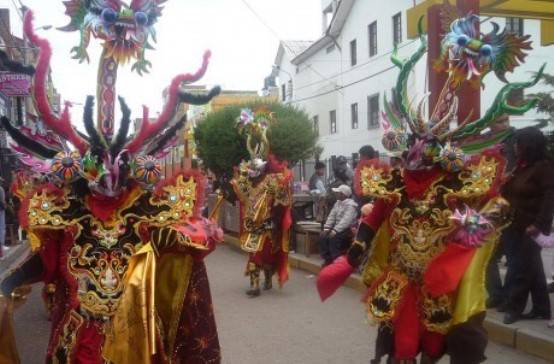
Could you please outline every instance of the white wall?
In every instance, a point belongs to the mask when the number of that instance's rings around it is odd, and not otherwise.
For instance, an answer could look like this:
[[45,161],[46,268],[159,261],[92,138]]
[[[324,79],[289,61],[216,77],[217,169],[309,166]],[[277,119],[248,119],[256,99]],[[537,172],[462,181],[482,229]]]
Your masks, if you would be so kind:
[[[293,76],[294,91],[293,100],[286,101],[305,109],[309,116],[319,116],[320,143],[324,148],[323,158],[333,155],[349,155],[358,151],[361,146],[368,144],[381,151],[385,151],[381,144],[382,132],[380,128],[374,129],[367,129],[367,96],[379,93],[381,110],[383,109],[384,93],[390,100],[390,91],[395,85],[399,70],[390,63],[390,56],[393,49],[393,31],[392,18],[395,13],[402,12],[402,22],[403,40],[399,47],[399,54],[404,57],[410,56],[418,48],[419,40],[406,40],[406,10],[413,5],[413,0],[391,0],[384,2],[371,0],[356,0],[342,31],[336,40],[340,48],[336,47],[331,53],[327,53],[326,46],[298,66],[298,73],[286,55],[280,66]],[[554,47],[539,47],[539,21],[525,20],[524,33],[532,35],[535,49],[529,55],[526,63],[507,76],[510,81],[525,81],[531,76],[530,72],[538,69],[543,62],[550,62],[546,72],[554,73]],[[411,96],[418,101],[425,95],[427,79],[426,57],[423,57],[410,77]],[[489,106],[502,84],[492,73],[486,79],[486,86],[482,98],[482,113]],[[378,51],[376,56],[369,57],[368,25],[377,19]],[[523,117],[512,118],[515,126],[525,126],[538,116],[533,111]],[[351,129],[350,105],[354,103],[358,103],[358,129]],[[350,41],[357,39],[357,65],[352,67],[350,63]],[[337,134],[330,134],[330,125],[329,110],[337,110]],[[278,86],[289,80],[289,76],[283,72],[278,75]],[[490,20],[486,20],[482,27],[483,32],[490,30]],[[504,27],[505,19],[491,19]],[[535,92],[542,87],[538,86],[525,92]]]

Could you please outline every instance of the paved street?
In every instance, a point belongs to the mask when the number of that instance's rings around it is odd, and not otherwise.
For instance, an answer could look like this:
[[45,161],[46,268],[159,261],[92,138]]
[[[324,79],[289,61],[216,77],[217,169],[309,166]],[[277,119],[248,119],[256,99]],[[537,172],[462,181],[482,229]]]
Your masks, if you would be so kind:
[[[360,295],[352,289],[343,288],[325,304],[320,304],[314,285],[314,277],[302,271],[293,271],[291,280],[282,291],[275,290],[255,299],[249,299],[244,294],[248,280],[242,276],[245,257],[225,246],[220,246],[207,260],[219,329],[225,364],[275,364],[368,363],[372,353],[374,331],[366,322],[362,307],[359,303]],[[27,304],[18,311],[16,317],[18,342],[23,364],[42,364],[50,324],[46,321],[39,291],[40,286],[36,286]],[[489,363],[513,364],[546,362],[499,345],[490,344],[488,350]],[[445,358],[441,363],[449,362]]]

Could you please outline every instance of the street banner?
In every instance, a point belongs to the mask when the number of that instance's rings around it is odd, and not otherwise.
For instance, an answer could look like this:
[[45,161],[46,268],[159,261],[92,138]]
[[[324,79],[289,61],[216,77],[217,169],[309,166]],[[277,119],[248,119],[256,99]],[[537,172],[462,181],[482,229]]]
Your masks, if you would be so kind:
[[0,92],[6,96],[10,97],[19,96],[28,96],[30,93],[31,77],[28,75],[22,74],[6,71],[0,71]]

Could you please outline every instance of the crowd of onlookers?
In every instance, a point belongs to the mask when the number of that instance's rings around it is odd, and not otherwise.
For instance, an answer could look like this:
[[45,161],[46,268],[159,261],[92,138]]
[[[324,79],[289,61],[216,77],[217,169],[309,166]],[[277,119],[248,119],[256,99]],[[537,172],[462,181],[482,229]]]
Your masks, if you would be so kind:
[[[554,233],[551,233],[554,209],[554,161],[547,151],[547,139],[538,128],[528,127],[517,131],[513,139],[503,145],[509,164],[509,173],[505,177],[501,193],[511,206],[511,223],[503,232],[487,270],[486,284],[489,295],[486,306],[504,313],[504,324],[511,324],[522,319],[540,319],[551,320],[552,316],[549,293],[554,293],[554,282],[548,285],[541,253],[543,248],[554,247]],[[336,258],[346,252],[352,241],[360,216],[371,211],[371,201],[355,195],[352,190],[353,171],[345,157],[338,156],[332,169],[334,173],[329,181],[325,181],[326,165],[317,161],[314,175],[310,178],[309,187],[314,200],[315,219],[321,222],[322,227],[318,244],[323,265],[328,265]],[[379,154],[370,146],[364,146],[359,150],[360,160],[377,158]],[[395,167],[401,166],[402,160],[390,157],[389,162]],[[505,265],[506,271],[504,281],[500,276],[499,265]],[[530,296],[531,308],[525,312]],[[554,280],[554,260],[551,273]],[[548,325],[554,329],[554,319]]]
[[[310,179],[309,184],[310,192],[314,198],[316,220],[322,222],[322,229],[318,243],[320,254],[324,261],[324,266],[329,264],[348,249],[352,241],[359,217],[371,208],[371,201],[361,196],[356,196],[352,190],[354,173],[345,156],[338,156],[333,167],[333,176],[327,184],[324,180],[326,165],[320,162],[316,162],[314,175]],[[379,153],[367,144],[358,151],[360,161],[373,159],[379,157]]]

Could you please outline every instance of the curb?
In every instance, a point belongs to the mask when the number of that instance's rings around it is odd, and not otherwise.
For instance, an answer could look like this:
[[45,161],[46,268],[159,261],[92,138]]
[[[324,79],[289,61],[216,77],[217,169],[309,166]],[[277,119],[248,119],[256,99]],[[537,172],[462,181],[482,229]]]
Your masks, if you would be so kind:
[[[535,330],[508,325],[503,324],[500,320],[488,314],[485,319],[484,326],[488,333],[489,339],[497,343],[510,347],[527,354],[533,355],[554,363],[554,335],[546,335]],[[289,254],[289,263],[290,267],[306,271],[317,275],[321,269],[319,261],[299,254]],[[354,274],[343,284],[360,292],[365,294],[366,288],[358,274]],[[237,251],[242,252],[238,238],[225,234],[225,242],[232,248]]]
[[4,259],[0,261],[0,279],[8,271],[10,267],[24,256],[29,250],[29,246],[27,242],[22,242],[13,247],[10,248]]

